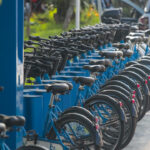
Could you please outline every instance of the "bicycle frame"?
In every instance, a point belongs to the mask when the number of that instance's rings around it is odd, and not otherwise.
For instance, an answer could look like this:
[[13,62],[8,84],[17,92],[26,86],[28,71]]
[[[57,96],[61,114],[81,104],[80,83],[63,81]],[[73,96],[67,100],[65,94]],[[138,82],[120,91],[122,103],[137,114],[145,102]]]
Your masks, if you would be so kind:
[[0,150],[11,150],[5,142],[5,140],[1,138],[0,139]]
[[[86,99],[90,97],[94,94],[95,94],[92,89],[92,86],[91,88],[89,87],[79,86],[77,96],[75,103],[75,106],[80,105],[82,107],[84,107],[84,103],[86,100]],[[102,110],[105,114],[106,115],[109,117],[111,117],[111,115],[107,110],[107,109],[111,109],[112,110],[109,106],[105,107],[103,105],[100,107],[98,108],[96,105],[94,106],[97,111],[99,116],[101,117],[102,121],[102,123],[106,123],[108,119],[107,119],[102,115],[104,114],[101,114],[100,110]],[[91,111],[94,115],[95,115],[93,111]]]
[[[48,110],[47,115],[44,126],[43,133],[42,137],[38,138],[41,140],[47,141],[51,143],[52,144],[60,144],[63,148],[65,150],[69,150],[63,143],[64,140],[65,142],[65,139],[71,143],[74,144],[73,142],[66,131],[63,130],[63,134],[64,135],[60,135],[55,125],[54,120],[57,120],[59,118],[59,114],[62,112],[58,105],[56,105],[54,106],[53,104],[56,98],[57,100],[58,96],[59,95],[54,95],[52,94],[50,99],[49,106]],[[45,139],[46,134],[51,130],[49,129],[53,129],[58,139],[59,140],[49,140]],[[76,133],[75,133],[73,128],[69,125],[70,128],[74,136],[77,137]],[[64,139],[62,142],[61,137],[62,136],[64,137]],[[54,146],[50,145],[52,149],[52,147]]]

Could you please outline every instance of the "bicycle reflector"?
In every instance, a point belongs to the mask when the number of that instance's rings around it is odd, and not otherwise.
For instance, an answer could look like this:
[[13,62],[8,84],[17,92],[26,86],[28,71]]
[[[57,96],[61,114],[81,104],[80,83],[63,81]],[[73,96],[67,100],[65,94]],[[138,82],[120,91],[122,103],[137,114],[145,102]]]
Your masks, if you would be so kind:
[[133,93],[134,94],[137,92],[134,90]]
[[140,88],[140,84],[137,84],[137,88]]
[[132,98],[135,98],[135,94],[132,94]]
[[96,130],[99,130],[99,126],[100,125],[96,124],[95,125]]
[[136,103],[135,102],[135,99],[132,99],[132,104]]
[[98,123],[99,120],[98,117],[95,117],[95,123]]
[[123,103],[121,102],[119,102],[120,107],[124,106],[123,105]]
[[148,80],[145,80],[145,84],[148,84]]

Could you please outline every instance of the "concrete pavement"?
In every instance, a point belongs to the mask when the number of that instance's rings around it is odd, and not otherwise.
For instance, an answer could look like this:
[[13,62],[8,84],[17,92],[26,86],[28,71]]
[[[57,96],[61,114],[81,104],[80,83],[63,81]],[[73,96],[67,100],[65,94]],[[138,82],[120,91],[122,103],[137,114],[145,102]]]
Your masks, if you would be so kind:
[[150,150],[150,112],[148,113],[147,113],[143,119],[139,122],[138,122],[134,137],[133,138],[130,144],[125,148],[122,150]]

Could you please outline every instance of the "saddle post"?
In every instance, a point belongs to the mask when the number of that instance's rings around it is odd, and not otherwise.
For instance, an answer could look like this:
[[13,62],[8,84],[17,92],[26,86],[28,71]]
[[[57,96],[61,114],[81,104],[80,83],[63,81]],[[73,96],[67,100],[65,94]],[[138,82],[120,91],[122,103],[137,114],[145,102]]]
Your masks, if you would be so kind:
[[54,96],[53,92],[50,98],[49,104],[49,108],[52,108],[53,106],[55,94]]

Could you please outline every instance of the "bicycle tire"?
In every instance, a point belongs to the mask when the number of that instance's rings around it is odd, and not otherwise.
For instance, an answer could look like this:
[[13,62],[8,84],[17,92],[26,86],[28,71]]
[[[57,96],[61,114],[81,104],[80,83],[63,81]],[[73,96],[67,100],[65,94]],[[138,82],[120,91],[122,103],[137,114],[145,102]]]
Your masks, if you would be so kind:
[[129,129],[128,127],[129,130],[125,130],[124,138],[122,142],[121,147],[122,148],[126,147],[132,139],[135,132],[136,127],[137,123],[137,117],[136,115],[138,114],[133,114],[132,106],[130,105],[132,105],[127,96],[121,92],[119,91],[117,91],[113,89],[114,90],[110,90],[106,89],[108,90],[101,91],[101,94],[105,94],[110,96],[115,99],[119,101],[122,101],[123,102],[123,106],[125,107],[123,107],[126,113],[126,114],[128,117],[128,119],[130,114],[130,119],[126,121],[129,121],[125,123],[125,127],[129,125]]
[[103,87],[102,85],[102,89],[108,86],[114,85],[115,87],[115,85],[123,87],[125,89],[131,93],[132,91],[133,90],[129,87],[131,86],[129,86],[125,83],[121,81],[117,80],[110,80],[107,82],[106,83]]
[[124,66],[128,67],[135,64],[138,64],[138,62],[134,61],[130,61],[132,62],[129,62]]
[[[149,78],[150,74],[150,69],[146,66],[142,64],[138,63],[139,64],[132,65],[131,67],[139,68],[141,70],[146,73],[147,73],[147,74]],[[148,82],[148,86],[150,90],[150,82]],[[148,78],[146,79],[150,80]]]
[[146,90],[142,88],[145,88],[145,82],[141,76],[131,71],[125,71],[121,73],[121,75],[125,75],[129,77],[130,78],[135,79],[138,83],[139,81],[141,86],[142,84],[142,87],[140,87],[143,97],[142,103],[141,104],[141,108],[142,108],[139,116],[139,120],[141,120],[145,115],[148,109],[148,105],[149,101],[148,97],[146,96],[144,90]]
[[147,70],[147,67],[143,67],[141,68],[132,66],[127,68],[123,71],[133,71],[138,74],[143,78],[144,76],[144,80],[146,80],[149,82],[147,83],[149,90],[150,88],[150,82],[148,80],[150,79],[148,79],[149,77],[148,73],[149,74],[150,74],[150,70]]
[[[93,111],[93,106],[97,104],[97,105],[101,103],[108,104],[114,108],[114,109],[117,113],[119,117],[120,127],[121,132],[120,133],[118,141],[117,140],[114,146],[113,144],[114,148],[112,147],[110,147],[108,148],[107,144],[104,140],[104,135],[103,138],[104,146],[102,147],[104,147],[109,150],[109,149],[112,150],[116,150],[120,149],[120,148],[124,134],[124,126],[125,128],[124,124],[125,118],[123,120],[120,110],[119,103],[114,99],[107,95],[97,94],[99,95],[95,95],[88,99],[85,103],[85,109],[86,107],[89,111],[90,110],[92,109]],[[103,135],[103,130],[102,133]]]
[[149,66],[150,64],[150,60],[144,59],[142,59],[137,62],[141,64],[148,66],[147,65]]
[[105,88],[100,89],[99,93],[100,92],[104,90],[111,89],[119,91],[123,93],[127,96],[131,98],[132,96],[132,94],[124,88],[120,86],[116,85],[108,85],[104,87]]
[[143,97],[140,89],[137,88],[137,86],[133,81],[133,80],[123,75],[117,75],[119,76],[115,76],[114,79],[113,77],[110,83],[111,85],[111,83],[115,84],[116,83],[123,82],[125,84],[124,86],[123,84],[121,84],[125,87],[128,87],[126,86],[125,85],[128,85],[129,88],[128,89],[130,88],[131,90],[130,91],[132,94],[133,90],[136,91],[136,99],[138,104],[137,104],[139,107],[139,113],[138,113],[140,117],[141,110],[141,106]]
[[62,116],[69,113],[74,113],[75,112],[81,114],[86,117],[93,122],[95,122],[95,118],[92,113],[88,110],[86,108],[77,106],[73,106],[73,107],[66,109],[62,114],[61,112],[61,116]]
[[123,82],[129,86],[132,90],[132,91],[135,90],[136,92],[137,98],[139,102],[140,106],[143,98],[143,97],[141,93],[141,91],[142,90],[138,89],[137,84],[138,83],[136,83],[131,79],[124,75],[116,75],[118,76],[114,76],[111,80],[119,80]]
[[147,66],[140,63],[140,62],[137,64],[131,65],[131,67],[135,67],[140,69],[144,71],[149,74],[150,74],[150,70]]
[[135,66],[131,66],[127,68],[126,67],[124,71],[133,71],[143,77],[145,78],[143,79],[148,79],[148,74],[141,69],[139,68],[133,67]]
[[[100,150],[101,144],[101,137],[100,137],[98,132],[96,130],[95,126],[89,119],[82,115],[77,113],[70,113],[66,114],[62,116],[57,120],[56,119],[55,126],[58,132],[60,132],[62,131],[60,130],[65,128],[65,125],[67,125],[71,122],[75,122],[79,123],[85,127],[86,127],[87,131],[89,131],[90,135],[90,141],[94,142],[93,145],[94,145],[94,149]],[[48,140],[49,139],[54,138],[55,140],[56,136],[56,135],[53,129],[51,129],[47,135]],[[79,149],[84,146],[82,141],[79,141],[82,142],[82,145],[81,143],[79,144],[79,148],[77,146],[77,149]],[[97,139],[98,138],[100,139]]]
[[[110,86],[108,83],[108,85],[101,89],[100,91],[107,90],[111,89],[119,91],[130,98],[131,99],[132,99],[132,95],[130,91],[129,93],[129,90],[127,90],[123,87],[119,85],[110,84]],[[140,105],[136,97],[134,98],[135,100],[135,104],[136,110],[138,113],[139,115],[140,109]]]

